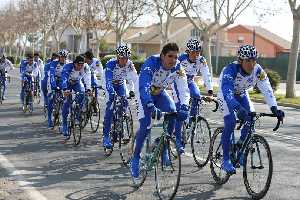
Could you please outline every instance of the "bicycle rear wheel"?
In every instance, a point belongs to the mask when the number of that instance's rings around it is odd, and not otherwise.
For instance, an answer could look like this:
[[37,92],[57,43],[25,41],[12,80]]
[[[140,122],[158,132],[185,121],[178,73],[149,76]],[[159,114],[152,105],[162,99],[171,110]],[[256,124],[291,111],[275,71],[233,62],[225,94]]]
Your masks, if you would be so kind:
[[213,177],[217,184],[225,184],[229,179],[230,175],[225,172],[221,167],[223,159],[223,151],[221,143],[221,136],[223,131],[223,127],[220,127],[216,129],[213,135],[211,140],[210,153],[209,158],[210,156],[210,165],[211,173]]
[[[179,153],[176,147],[176,143],[174,139],[172,137],[166,136],[164,143],[164,144],[161,145],[160,149],[160,153],[157,158],[156,160],[155,173],[155,178],[156,190],[158,195],[160,199],[173,199],[175,196],[177,192],[179,186],[181,173],[181,158]],[[176,153],[174,155],[174,152],[178,152]],[[167,159],[166,157],[167,154]]]
[[194,160],[198,167],[203,167],[208,163],[209,159],[209,153],[211,138],[211,130],[208,123],[206,119],[200,116],[193,122],[192,127],[193,127],[191,141],[191,147]]
[[123,117],[123,130],[121,136],[121,137],[119,140],[119,146],[121,159],[124,165],[127,166],[130,160],[133,150],[133,143],[132,141],[134,137],[133,130],[133,124],[131,112],[130,108],[128,106],[128,111],[126,115],[124,116]]
[[0,104],[2,104],[3,100],[3,95],[2,97],[3,89],[2,83],[0,83]]
[[90,123],[92,132],[94,133],[98,130],[100,122],[100,116],[101,116],[100,112],[100,108],[99,103],[95,100],[93,104],[90,109],[92,110],[91,112],[90,119]]
[[264,197],[268,191],[271,183],[273,170],[273,164],[271,152],[270,148],[265,138],[262,136],[254,134],[251,139],[247,146],[245,153],[244,160],[245,165],[243,171],[244,184],[249,195],[254,199],[260,199]]

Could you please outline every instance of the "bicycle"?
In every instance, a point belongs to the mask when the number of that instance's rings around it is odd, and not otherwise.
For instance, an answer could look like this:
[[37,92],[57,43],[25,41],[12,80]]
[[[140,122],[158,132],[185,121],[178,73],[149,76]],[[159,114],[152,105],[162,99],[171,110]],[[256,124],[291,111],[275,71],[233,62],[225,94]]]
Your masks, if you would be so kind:
[[[154,169],[155,173],[155,186],[157,194],[160,199],[173,199],[177,192],[180,183],[181,171],[181,155],[178,150],[176,144],[175,140],[173,136],[169,135],[168,131],[168,127],[169,121],[174,119],[177,117],[177,113],[164,113],[163,122],[163,129],[161,134],[151,145],[151,138],[149,133],[146,139],[146,143],[143,147],[141,154],[140,163],[140,179],[133,179],[134,187],[138,188],[142,186],[144,183],[148,174]],[[153,119],[150,126],[150,128],[153,127]],[[163,156],[168,154],[168,159]]]
[[[24,91],[23,102],[22,109],[25,114],[27,111],[27,109],[29,113],[32,113],[33,111],[33,93],[32,95],[33,87],[32,82],[28,80],[28,78],[33,76],[31,74],[27,74],[28,77],[24,78],[23,84],[22,86]],[[29,109],[28,107],[29,105]]]
[[[270,148],[268,143],[266,139],[262,136],[255,133],[255,123],[259,118],[267,116],[268,117],[277,117],[273,114],[263,113],[257,113],[253,112],[249,121],[244,122],[244,127],[245,125],[249,126],[249,130],[246,138],[242,143],[241,141],[235,142],[234,131],[231,136],[230,158],[232,163],[235,168],[240,168],[240,159],[243,164],[243,174],[244,184],[248,193],[252,199],[260,199],[264,197],[268,191],[270,186],[272,177],[273,169],[273,162]],[[226,183],[229,179],[232,174],[227,173],[221,169],[221,165],[223,158],[223,152],[221,142],[221,137],[223,130],[223,126],[216,129],[212,138],[212,141],[210,149],[210,167],[212,176],[216,183],[221,185]],[[263,174],[262,170],[268,173],[266,180],[260,182],[260,180],[254,180],[252,185],[250,178],[255,178],[255,173],[258,172],[258,174]],[[281,121],[279,119],[276,126],[272,131],[276,131],[279,127]],[[255,184],[259,185],[263,185],[262,189],[256,189]],[[263,151],[264,148],[265,154]]]
[[89,121],[90,123],[91,129],[94,134],[97,130],[98,130],[100,122],[100,106],[97,99],[96,94],[96,89],[101,87],[93,87],[92,94],[92,96],[90,96],[86,94],[84,102],[85,110],[83,113],[83,127],[84,129]]
[[[205,97],[201,97],[201,100],[197,99],[198,101],[196,111],[197,109],[197,115],[192,117],[184,122],[183,124],[182,133],[182,140],[184,145],[188,144],[189,142],[191,145],[191,149],[193,156],[193,158],[198,167],[203,167],[208,163],[209,159],[209,152],[211,137],[211,129],[207,120],[202,116],[200,111],[202,106],[204,103],[210,101]],[[217,101],[213,99],[212,102],[215,103],[215,108],[211,111],[215,113],[218,109],[219,105]]]
[[53,119],[53,125],[52,129],[54,129],[56,125],[57,126],[59,127],[61,124],[61,118],[60,120],[61,110],[63,105],[63,101],[64,101],[63,95],[61,90],[55,90],[51,95],[52,96],[49,98],[53,98],[53,109],[52,113]]
[[39,104],[41,99],[41,96],[40,83],[39,77],[35,77],[34,79],[33,86],[34,90],[33,91],[33,101],[37,104]]
[[73,134],[74,144],[76,147],[80,142],[81,138],[82,126],[82,121],[81,119],[82,111],[79,104],[75,101],[78,99],[79,99],[80,92],[76,92],[75,95],[74,99],[72,94],[66,98],[69,98],[71,101],[70,111],[68,116],[67,123],[69,136],[61,143],[66,143],[70,138]]
[[132,117],[131,110],[129,106],[125,106],[127,103],[125,97],[120,97],[122,96],[115,95],[113,102],[113,122],[112,127],[110,133],[110,138],[112,142],[113,146],[113,148],[111,149],[104,149],[106,156],[112,155],[111,154],[115,144],[118,143],[118,148],[120,152],[120,156],[123,164],[127,165],[130,159],[131,153],[132,151],[130,146],[131,142],[130,142],[134,136],[133,135],[133,122]]
[[3,102],[4,90],[4,85],[6,80],[5,76],[5,72],[0,71],[0,104],[4,103]]

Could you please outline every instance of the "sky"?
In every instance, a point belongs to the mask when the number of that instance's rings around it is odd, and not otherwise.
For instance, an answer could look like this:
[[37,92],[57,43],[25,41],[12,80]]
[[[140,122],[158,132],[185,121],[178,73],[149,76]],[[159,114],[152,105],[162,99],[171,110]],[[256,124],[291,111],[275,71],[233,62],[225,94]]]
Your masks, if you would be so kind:
[[[252,8],[251,9],[247,9],[242,15],[238,17],[233,26],[239,24],[260,26],[280,36],[285,39],[290,41],[292,40],[293,24],[292,16],[291,12],[287,3],[281,3],[280,8],[280,12],[271,17],[267,17],[262,20],[257,19]],[[140,20],[139,24],[149,25],[154,22],[153,21],[153,17],[145,16],[144,18]],[[4,6],[11,0],[0,0],[0,8]],[[287,0],[276,0],[276,4],[278,2],[287,2]]]

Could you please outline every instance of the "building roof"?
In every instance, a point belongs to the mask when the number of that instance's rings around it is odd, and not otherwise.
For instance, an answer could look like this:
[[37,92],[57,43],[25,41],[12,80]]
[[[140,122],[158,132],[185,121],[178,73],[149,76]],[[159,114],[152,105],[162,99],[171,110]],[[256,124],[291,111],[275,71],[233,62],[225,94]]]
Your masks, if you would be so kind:
[[[127,37],[128,38],[145,29],[145,27],[131,27],[127,29],[122,38],[123,38],[123,40],[127,41]],[[116,38],[115,31],[111,31],[106,35],[105,35],[104,39],[105,39],[107,43],[115,44],[116,42]]]
[[267,40],[268,40],[286,50],[290,49],[291,45],[291,42],[271,32],[266,29],[259,26],[240,25],[239,25],[235,26],[230,29],[229,30],[233,29],[239,26],[244,28],[252,32],[254,29],[255,31],[255,33]]

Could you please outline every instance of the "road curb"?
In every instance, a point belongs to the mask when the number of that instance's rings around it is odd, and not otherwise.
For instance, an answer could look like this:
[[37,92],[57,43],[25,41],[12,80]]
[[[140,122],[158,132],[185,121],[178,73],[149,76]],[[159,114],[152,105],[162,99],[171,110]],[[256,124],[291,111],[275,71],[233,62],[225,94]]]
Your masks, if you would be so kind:
[[[298,105],[287,103],[276,103],[280,106],[287,107],[295,108],[296,109],[300,109],[300,106]],[[252,99],[253,102],[262,103],[266,104],[265,103],[265,101],[261,99]]]

